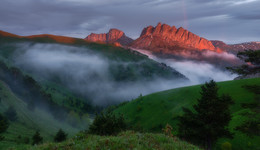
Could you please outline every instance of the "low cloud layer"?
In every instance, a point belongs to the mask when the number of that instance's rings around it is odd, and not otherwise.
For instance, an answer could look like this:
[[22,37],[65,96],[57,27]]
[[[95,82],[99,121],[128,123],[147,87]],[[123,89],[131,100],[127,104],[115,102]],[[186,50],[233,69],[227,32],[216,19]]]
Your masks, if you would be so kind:
[[190,84],[201,84],[212,79],[216,81],[222,81],[233,80],[233,79],[238,76],[236,74],[232,74],[224,68],[227,66],[237,65],[242,62],[234,55],[229,53],[224,52],[222,53],[217,53],[209,51],[197,52],[187,52],[179,53],[178,56],[173,56],[173,58],[162,58],[158,57],[150,52],[151,51],[143,50],[139,50],[137,49],[135,50],[146,55],[150,58],[159,62],[165,63],[166,65],[170,66],[184,75],[190,79]]
[[[113,80],[109,71],[109,66],[115,63],[118,63],[124,65],[125,62],[116,62],[100,55],[95,54],[93,51],[83,48],[53,44],[37,44],[32,46],[28,44],[18,44],[19,50],[14,56],[14,60],[16,65],[34,74],[43,78],[60,82],[75,92],[82,95],[90,100],[95,104],[100,105],[106,105],[132,99],[138,97],[141,93],[143,95],[186,85],[190,85],[190,82],[184,83],[183,81],[169,80],[159,78],[155,78],[151,81],[120,82],[117,82]],[[141,63],[139,62],[131,62],[134,63]]]

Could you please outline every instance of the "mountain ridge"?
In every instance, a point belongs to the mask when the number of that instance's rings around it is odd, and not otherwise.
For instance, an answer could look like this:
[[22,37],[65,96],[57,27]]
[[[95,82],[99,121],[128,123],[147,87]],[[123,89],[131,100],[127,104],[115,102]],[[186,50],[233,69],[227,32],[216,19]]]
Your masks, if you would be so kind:
[[226,44],[225,42],[217,40],[211,40],[211,41],[214,46],[219,48],[225,51],[235,53],[239,51],[247,50],[249,49],[253,50],[257,50],[260,49],[260,42],[254,41],[250,42],[246,42],[234,44]]
[[131,47],[141,49],[145,49],[150,50],[154,52],[170,53],[174,53],[174,51],[178,50],[182,50],[186,49],[191,50],[202,50],[206,49],[207,50],[215,51],[217,50],[215,46],[208,40],[197,35],[181,27],[177,29],[175,26],[170,26],[166,24],[162,24],[159,22],[156,27],[150,26],[144,28],[139,38],[134,41],[131,45]]
[[124,46],[128,45],[133,42],[133,39],[130,38],[126,36],[124,32],[120,30],[113,28],[111,29],[110,29],[108,33],[102,33],[100,34],[92,33],[85,38],[86,41],[101,43],[109,44],[113,44],[117,46]]
[[[245,50],[250,49],[255,50],[260,49],[260,42],[256,41],[239,43],[235,44],[227,44],[220,40],[208,40],[193,33],[181,27],[177,29],[175,26],[171,26],[164,24],[158,23],[157,27],[149,26],[145,27],[142,31],[139,38],[134,40],[125,35],[126,34],[122,31],[114,28],[110,29],[108,33],[102,33],[100,34],[92,33],[85,38],[80,38],[65,36],[49,34],[38,34],[34,35],[22,36],[1,30],[0,31],[0,35],[5,37],[26,38],[34,39],[35,38],[50,38],[58,42],[63,43],[72,44],[76,42],[76,40],[81,40],[87,42],[91,42],[105,44],[112,44],[115,46],[126,47],[130,47],[136,49],[142,49],[151,50],[154,52],[161,52],[172,53],[179,50],[203,50],[205,49],[217,52],[221,52],[224,51],[234,53]],[[182,40],[187,39],[186,43],[172,40],[170,39],[180,39]],[[182,35],[180,36],[174,37],[174,35]],[[192,42],[192,39],[196,40]],[[169,34],[173,33],[173,35]],[[153,40],[150,39],[153,38]],[[202,43],[202,45],[199,44]]]

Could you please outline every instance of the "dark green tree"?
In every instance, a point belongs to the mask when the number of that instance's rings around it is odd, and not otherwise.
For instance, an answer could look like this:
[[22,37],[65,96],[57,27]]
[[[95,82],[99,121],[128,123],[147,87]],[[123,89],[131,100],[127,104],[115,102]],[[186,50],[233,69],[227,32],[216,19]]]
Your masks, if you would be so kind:
[[[8,120],[1,114],[0,115],[0,134],[4,133],[8,128],[9,126]],[[4,139],[4,137],[0,135],[0,141]]]
[[104,135],[115,135],[122,131],[126,129],[126,124],[124,119],[122,115],[121,115],[118,117],[117,117],[113,114],[110,112],[105,112],[107,113],[102,112],[99,114],[97,114],[94,120],[93,124],[90,125],[89,129],[89,133],[93,134]]
[[242,107],[250,110],[249,112],[245,112],[241,114],[247,118],[242,124],[235,128],[237,130],[251,137],[256,136],[260,136],[260,114],[259,116],[260,110],[260,85],[244,85],[243,88],[244,88],[253,93],[254,93],[254,101],[249,103],[241,103]]
[[57,142],[61,142],[66,140],[67,136],[67,134],[61,129],[59,129],[59,130],[56,134],[54,138],[54,141]]
[[247,63],[240,66],[232,67],[228,67],[226,68],[232,72],[232,73],[236,73],[240,75],[244,76],[252,74],[260,73],[260,50],[244,50],[246,51],[238,52],[237,57]]
[[42,143],[43,141],[43,139],[40,134],[39,131],[36,131],[32,138],[32,145],[36,145]]
[[180,117],[179,128],[179,137],[183,138],[190,142],[204,146],[206,149],[210,150],[217,140],[218,138],[225,137],[232,137],[232,136],[227,127],[231,119],[231,114],[229,108],[233,102],[230,96],[226,95],[218,96],[218,86],[212,79],[208,84],[206,81],[205,85],[201,85],[201,98],[198,99],[198,104],[194,105],[192,110],[183,107],[184,115]]
[[16,121],[17,119],[17,115],[16,111],[13,106],[12,106],[8,107],[8,108],[5,112],[4,114],[6,118],[7,117],[10,121]]

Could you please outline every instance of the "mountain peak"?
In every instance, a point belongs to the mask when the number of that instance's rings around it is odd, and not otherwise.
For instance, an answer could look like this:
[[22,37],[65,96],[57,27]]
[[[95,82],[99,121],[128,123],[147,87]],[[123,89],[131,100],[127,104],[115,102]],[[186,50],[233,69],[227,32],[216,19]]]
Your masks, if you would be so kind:
[[212,43],[206,39],[192,33],[182,27],[178,28],[177,30],[175,26],[171,26],[167,24],[162,24],[159,22],[156,27],[150,26],[144,28],[139,38],[132,43],[131,45],[133,48],[146,49],[155,51],[159,52],[164,51],[170,51],[180,49],[196,49],[201,50],[205,49],[210,50],[216,50]]
[[118,29],[117,29],[114,28],[110,29],[108,33],[104,33],[98,34],[92,33],[85,38],[85,40],[89,41],[94,42],[102,43],[113,44],[117,46],[119,46],[124,45],[122,46],[128,45],[133,41],[132,39],[126,36],[124,32]]

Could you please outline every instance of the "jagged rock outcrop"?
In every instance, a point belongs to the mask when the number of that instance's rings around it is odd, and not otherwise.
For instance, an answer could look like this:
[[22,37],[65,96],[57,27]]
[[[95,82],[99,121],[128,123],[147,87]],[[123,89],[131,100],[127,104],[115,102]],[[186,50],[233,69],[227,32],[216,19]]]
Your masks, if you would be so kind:
[[151,26],[144,28],[139,38],[134,41],[131,45],[131,47],[139,49],[144,49],[151,50],[157,52],[170,53],[175,51],[176,50],[181,50],[194,49],[201,50],[205,49],[210,50],[216,50],[216,49],[211,42],[204,38],[198,36],[181,27],[177,29],[175,26],[170,26],[166,24],[157,23],[159,24],[155,27]]
[[130,38],[125,35],[125,33],[120,30],[116,29],[110,29],[108,33],[97,34],[93,33],[92,33],[85,38],[85,40],[92,42],[102,43],[113,44],[117,46],[123,45],[124,46],[128,45],[133,42],[133,39]]

